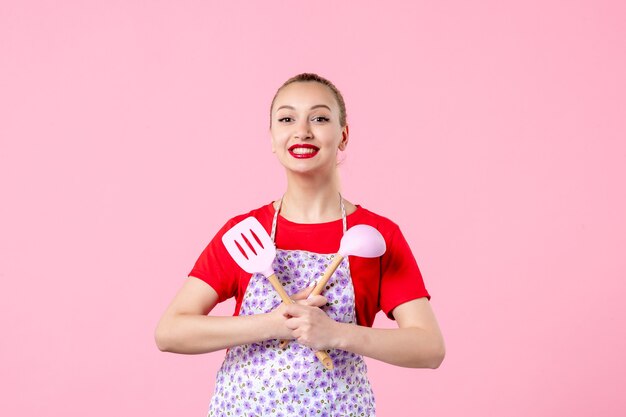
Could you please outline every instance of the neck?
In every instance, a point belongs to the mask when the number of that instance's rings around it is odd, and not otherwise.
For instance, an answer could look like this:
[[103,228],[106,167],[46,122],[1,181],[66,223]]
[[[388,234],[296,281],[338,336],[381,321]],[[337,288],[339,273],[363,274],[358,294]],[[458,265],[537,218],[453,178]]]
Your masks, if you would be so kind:
[[288,174],[288,181],[287,190],[283,198],[282,206],[280,212],[281,216],[291,221],[299,223],[319,223],[333,221],[341,218],[341,213],[339,197],[340,186],[338,173],[335,171],[327,177],[304,176],[291,173]]

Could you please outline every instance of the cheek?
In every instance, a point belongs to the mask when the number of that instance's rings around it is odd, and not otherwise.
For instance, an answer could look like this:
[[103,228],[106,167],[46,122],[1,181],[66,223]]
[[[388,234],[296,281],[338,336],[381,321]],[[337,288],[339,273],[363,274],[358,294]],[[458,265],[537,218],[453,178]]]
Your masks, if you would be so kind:
[[277,135],[273,135],[271,139],[271,144],[272,152],[276,153],[275,152],[283,147],[286,142],[285,138],[283,136]]
[[338,132],[334,130],[332,132],[328,132],[328,142],[333,144],[333,146],[339,147],[342,142],[342,137],[343,139],[341,132]]

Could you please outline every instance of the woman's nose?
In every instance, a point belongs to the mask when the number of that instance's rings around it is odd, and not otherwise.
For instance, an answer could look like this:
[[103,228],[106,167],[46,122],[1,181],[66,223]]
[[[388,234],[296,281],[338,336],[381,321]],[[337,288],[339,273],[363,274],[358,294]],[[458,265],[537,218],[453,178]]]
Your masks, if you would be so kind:
[[312,135],[310,127],[308,120],[302,120],[297,123],[294,135],[296,138],[301,140],[308,139],[312,138]]

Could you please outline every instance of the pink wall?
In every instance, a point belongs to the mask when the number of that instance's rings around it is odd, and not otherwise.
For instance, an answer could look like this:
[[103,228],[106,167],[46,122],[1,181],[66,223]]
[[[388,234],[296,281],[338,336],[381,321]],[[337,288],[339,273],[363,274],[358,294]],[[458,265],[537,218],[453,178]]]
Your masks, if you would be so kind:
[[[334,81],[345,92],[352,137],[342,172],[345,197],[390,217],[401,226],[419,261],[447,342],[447,359],[437,371],[404,369],[369,361],[380,416],[622,416],[626,411],[626,339],[624,335],[626,259],[626,34],[623,2],[614,1],[468,2],[333,2],[71,1],[2,1],[0,7],[0,295],[2,416],[204,416],[223,353],[189,356],[160,353],[152,340],[155,323],[210,238],[228,217],[279,197],[284,187],[283,172],[271,154],[267,130],[269,101],[280,82],[300,71],[316,71]],[[380,316],[378,326],[394,325]],[[230,315],[232,304],[218,309]]]

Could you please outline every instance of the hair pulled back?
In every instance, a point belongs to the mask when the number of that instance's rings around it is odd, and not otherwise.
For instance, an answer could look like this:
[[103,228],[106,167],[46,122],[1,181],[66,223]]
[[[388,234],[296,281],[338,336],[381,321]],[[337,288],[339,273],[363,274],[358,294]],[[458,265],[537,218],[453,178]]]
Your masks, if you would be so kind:
[[334,96],[338,104],[339,108],[340,116],[339,120],[341,127],[346,127],[346,119],[347,117],[345,103],[342,94],[332,82],[325,78],[315,73],[302,73],[292,77],[283,83],[278,89],[272,101],[270,108],[270,128],[272,124],[272,114],[271,114],[276,98],[281,90],[288,85],[297,82],[316,82],[324,85],[330,89]]

